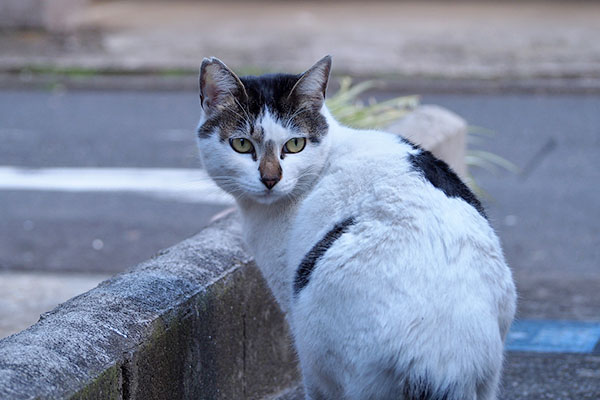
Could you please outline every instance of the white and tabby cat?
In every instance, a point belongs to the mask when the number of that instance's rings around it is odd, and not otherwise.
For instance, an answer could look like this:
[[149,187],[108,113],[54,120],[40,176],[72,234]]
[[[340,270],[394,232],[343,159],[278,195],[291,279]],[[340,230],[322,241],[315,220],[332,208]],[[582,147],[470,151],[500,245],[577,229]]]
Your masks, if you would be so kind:
[[503,343],[515,312],[515,288],[499,242],[478,200],[443,161],[396,135],[375,131],[360,131],[341,126],[329,113],[324,103],[331,62],[327,56],[301,75],[281,74],[239,78],[218,59],[205,59],[201,67],[200,82],[202,115],[198,129],[200,154],[205,169],[219,186],[235,196],[242,216],[246,241],[279,304],[288,316],[301,366],[307,399],[429,399],[464,400],[495,399],[503,361]]

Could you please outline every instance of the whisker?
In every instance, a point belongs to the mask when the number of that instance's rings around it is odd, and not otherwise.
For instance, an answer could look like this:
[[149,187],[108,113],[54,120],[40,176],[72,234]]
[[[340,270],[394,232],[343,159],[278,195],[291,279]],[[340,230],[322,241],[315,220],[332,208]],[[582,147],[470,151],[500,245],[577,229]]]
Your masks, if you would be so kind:
[[250,119],[251,119],[248,113],[244,107],[241,104],[235,96],[233,98],[234,100],[242,110],[246,116],[245,122],[246,121],[250,126]]
[[304,112],[308,111],[310,110],[308,106],[304,106],[299,109],[286,120],[285,125],[285,126],[289,126],[292,119]]
[[250,122],[243,116],[231,108],[225,108],[224,111],[230,112],[234,114],[240,118],[241,119],[248,123]]

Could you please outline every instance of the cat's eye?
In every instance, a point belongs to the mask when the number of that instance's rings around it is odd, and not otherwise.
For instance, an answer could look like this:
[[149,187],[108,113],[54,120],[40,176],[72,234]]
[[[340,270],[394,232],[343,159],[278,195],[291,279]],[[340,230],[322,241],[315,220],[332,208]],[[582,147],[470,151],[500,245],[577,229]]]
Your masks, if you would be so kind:
[[236,152],[241,153],[250,153],[254,151],[254,148],[252,144],[248,139],[242,138],[237,138],[233,139],[230,139],[230,144],[231,146]]
[[283,149],[285,153],[297,153],[303,150],[306,144],[306,139],[304,138],[293,138],[288,141],[285,144]]

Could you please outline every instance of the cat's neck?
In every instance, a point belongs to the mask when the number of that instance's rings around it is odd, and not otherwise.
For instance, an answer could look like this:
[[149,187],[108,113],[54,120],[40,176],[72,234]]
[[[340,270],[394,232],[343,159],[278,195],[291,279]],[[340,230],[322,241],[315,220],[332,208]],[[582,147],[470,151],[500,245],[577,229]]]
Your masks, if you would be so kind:
[[291,281],[286,271],[286,241],[297,210],[297,203],[292,201],[282,201],[267,205],[249,201],[237,200],[238,206],[241,212],[244,239],[254,257],[256,264],[261,271],[283,312],[287,314],[289,310],[291,287]]
[[246,242],[255,258],[257,264],[284,312],[287,312],[290,299],[291,287],[290,277],[285,268],[286,260],[285,247],[298,207],[302,201],[311,191],[329,167],[329,161],[331,154],[330,145],[343,128],[331,115],[328,109],[324,105],[321,112],[326,118],[329,126],[328,134],[319,145],[328,147],[324,154],[326,159],[319,171],[315,171],[318,176],[310,185],[303,187],[301,191],[271,204],[261,204],[249,198],[237,198],[237,203],[242,215],[243,229]]

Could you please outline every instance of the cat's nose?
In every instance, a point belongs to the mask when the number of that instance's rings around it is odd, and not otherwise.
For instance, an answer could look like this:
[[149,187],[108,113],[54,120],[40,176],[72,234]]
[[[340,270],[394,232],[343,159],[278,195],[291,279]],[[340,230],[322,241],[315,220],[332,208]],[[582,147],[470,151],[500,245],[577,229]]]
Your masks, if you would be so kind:
[[280,178],[278,177],[262,177],[261,180],[262,183],[270,190],[279,182]]

